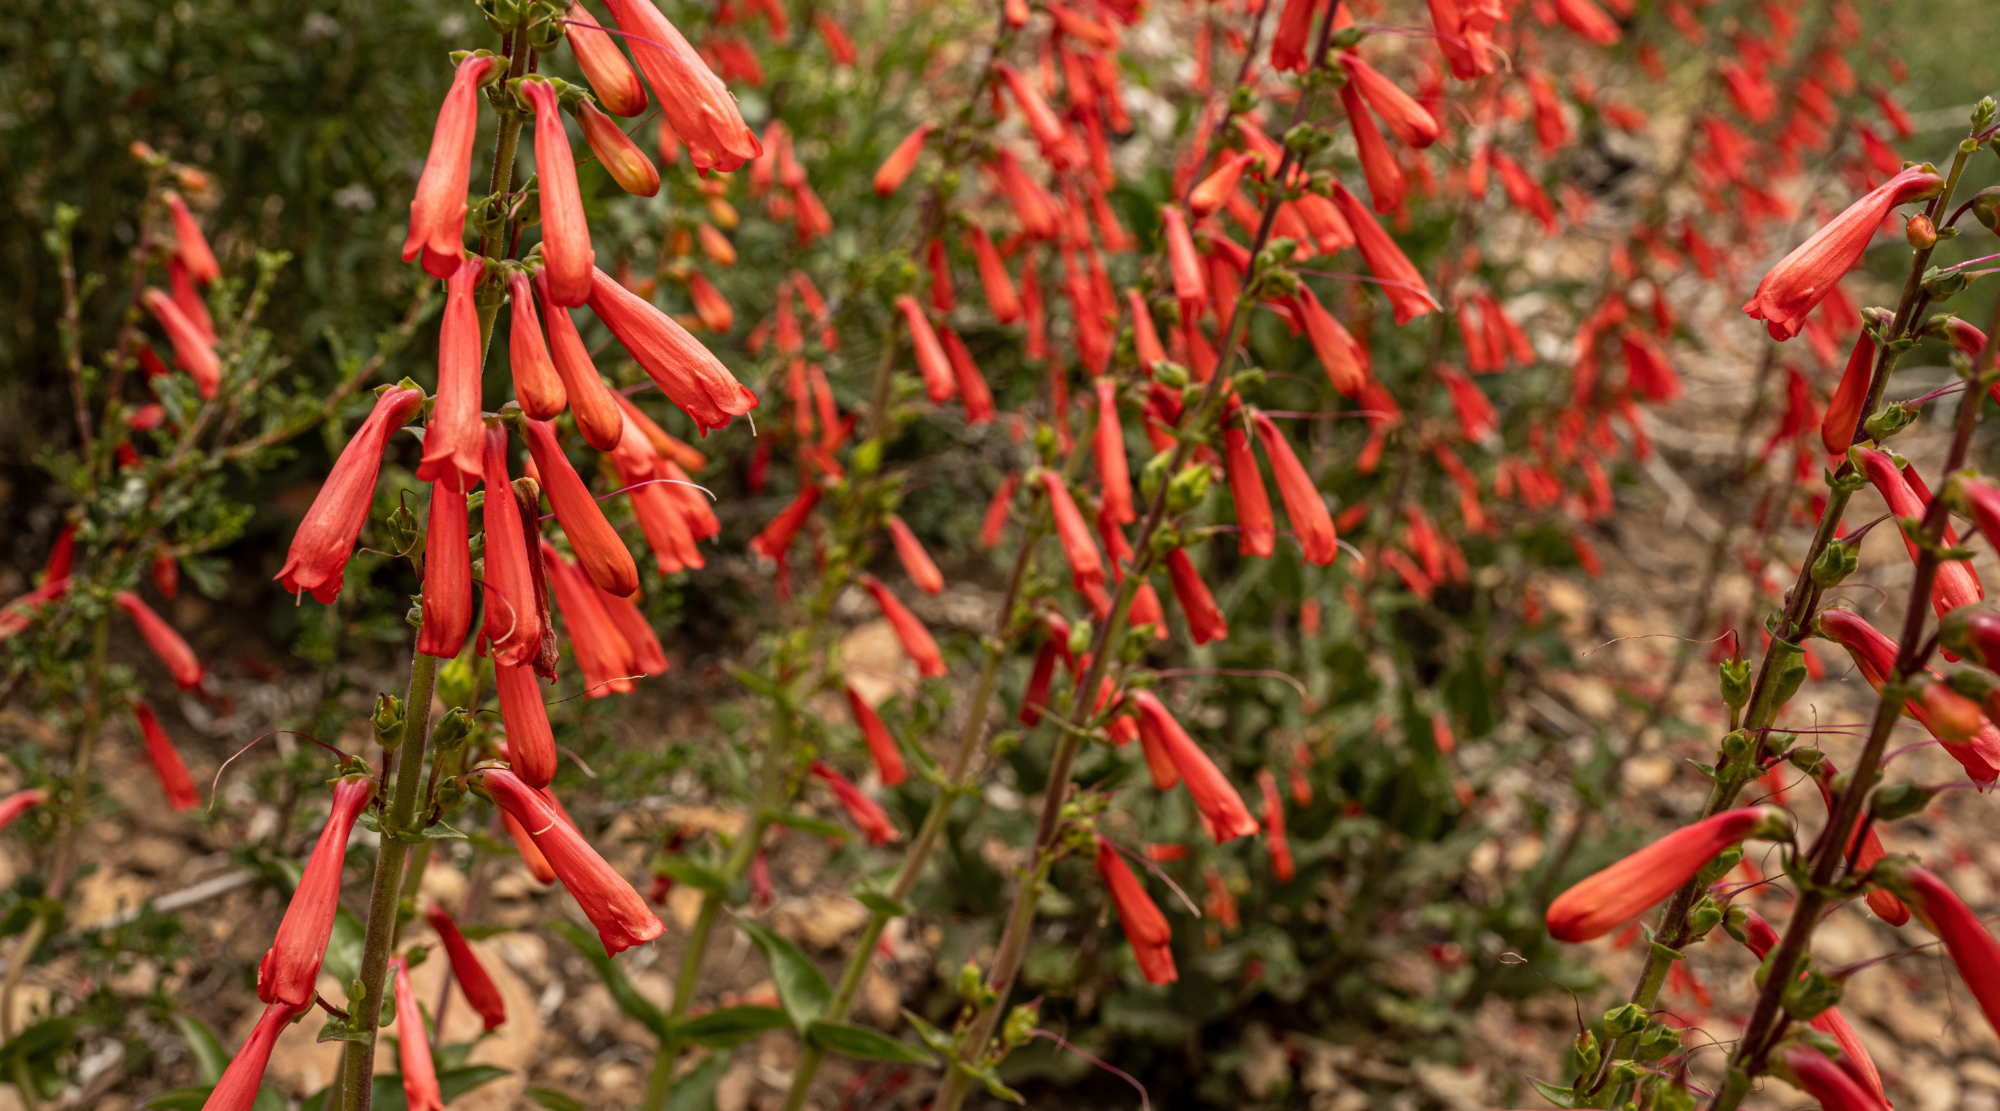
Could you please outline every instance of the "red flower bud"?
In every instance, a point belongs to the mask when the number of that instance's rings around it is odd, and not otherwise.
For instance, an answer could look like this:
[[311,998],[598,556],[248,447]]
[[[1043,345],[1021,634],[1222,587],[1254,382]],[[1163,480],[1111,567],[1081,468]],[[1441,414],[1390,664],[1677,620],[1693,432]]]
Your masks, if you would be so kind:
[[177,255],[168,259],[167,267],[172,299],[175,304],[195,327],[205,343],[212,347],[217,339],[211,315],[186,266]]
[[480,419],[483,354],[478,316],[473,296],[483,271],[483,261],[472,256],[450,277],[439,337],[438,385],[416,476],[423,481],[442,482],[449,488],[468,491],[481,477],[486,431]]
[[277,1040],[287,1026],[311,1008],[311,998],[301,1003],[273,1003],[266,1007],[249,1036],[234,1056],[202,1106],[204,1111],[251,1111],[257,1104],[262,1080]]
[[171,810],[179,812],[192,808],[199,802],[199,797],[185,765],[173,743],[164,731],[150,706],[144,700],[134,699],[129,706],[139,727],[144,745]]
[[564,384],[551,359],[536,311],[528,272],[514,269],[507,274],[511,308],[508,355],[516,397],[525,415],[537,420],[552,420],[563,411],[567,400]]
[[31,788],[19,791],[0,799],[0,831],[4,829],[45,799],[46,794],[43,790]]
[[1197,218],[1204,218],[1222,208],[1228,197],[1236,191],[1240,178],[1248,166],[1260,158],[1254,151],[1225,155],[1215,169],[1189,193],[1188,207]]
[[[1810,1021],[1814,1028],[1834,1038],[1864,1081],[1866,1087],[1879,1098],[1883,1091],[1879,1074],[1868,1052],[1851,1026],[1837,1008],[1830,1008]],[[1779,935],[1755,909],[1745,908],[1744,938],[1746,946],[1762,961],[1779,942]],[[1872,862],[1856,861],[1858,869],[1871,866]]]
[[174,349],[176,363],[194,379],[199,395],[205,400],[212,398],[218,390],[221,379],[220,363],[209,341],[203,337],[200,327],[163,291],[149,287],[144,291],[142,300],[166,333]]
[[437,933],[449,959],[452,973],[467,1001],[482,1018],[483,1028],[490,1031],[506,1022],[506,1010],[503,996],[487,971],[448,913],[439,905],[431,903],[425,909],[426,920]]
[[1309,287],[1301,285],[1290,301],[1295,314],[1302,321],[1309,340],[1330,382],[1345,397],[1357,397],[1368,383],[1370,370],[1368,355],[1341,324],[1324,307]]
[[601,452],[616,449],[623,432],[624,424],[616,395],[603,383],[567,309],[554,304],[549,298],[546,271],[538,271],[534,281],[539,292],[553,367],[560,380],[564,398],[586,442]]
[[121,591],[114,595],[114,602],[127,613],[154,654],[166,667],[178,687],[184,691],[200,688],[204,677],[204,669],[185,640],[139,597],[128,591]]
[[409,975],[407,961],[402,955],[392,958],[398,1040],[398,1059],[407,1111],[446,1111],[421,1011]]
[[1230,419],[1223,426],[1225,465],[1235,507],[1236,520],[1239,531],[1239,554],[1269,558],[1275,550],[1275,528],[1267,491],[1247,437],[1237,421]]
[[1785,340],[1799,334],[1808,314],[1821,302],[1860,256],[1891,209],[1907,202],[1933,196],[1943,187],[1941,177],[1920,167],[1907,168],[1847,208],[1767,272],[1743,312],[1756,319],[1765,320],[1772,339]]
[[909,176],[922,152],[926,141],[933,128],[931,123],[924,123],[919,125],[901,140],[878,169],[872,182],[876,195],[885,197],[895,193]]
[[834,793],[851,820],[862,832],[871,845],[879,846],[900,839],[900,833],[893,825],[886,811],[876,802],[838,772],[822,761],[814,760],[810,769],[814,775],[823,780]]
[[165,190],[163,196],[168,205],[176,241],[176,259],[187,268],[188,276],[194,281],[206,286],[220,276],[219,266],[206,239],[183,198],[175,190]]
[[1374,120],[1365,108],[1353,82],[1341,85],[1338,95],[1348,119],[1358,155],[1371,196],[1371,204],[1376,213],[1394,212],[1404,204],[1407,183],[1394,155],[1389,149]]
[[1135,288],[1127,291],[1128,304],[1133,317],[1135,352],[1141,369],[1150,377],[1156,364],[1167,361],[1167,354],[1157,332],[1151,311],[1140,291]]
[[891,514],[886,523],[891,535],[893,545],[900,562],[913,584],[921,591],[928,594],[940,594],[944,585],[943,577],[915,534],[899,516]]
[[1172,954],[1172,931],[1164,916],[1125,862],[1108,841],[1100,839],[1096,850],[1095,864],[1111,898],[1113,906],[1142,973],[1151,984],[1177,983],[1178,977]]
[[1579,36],[1600,46],[1612,46],[1621,40],[1622,34],[1616,22],[1592,0],[1554,0],[1556,15],[1564,25]]
[[535,661],[540,653],[543,633],[541,618],[543,607],[532,569],[526,535],[527,530],[508,475],[506,456],[507,434],[502,426],[485,428],[484,470],[487,480],[483,514],[485,530],[484,553],[485,617],[483,630],[496,662],[525,667]]
[[951,366],[959,395],[965,408],[967,424],[975,426],[992,422],[996,412],[989,385],[960,337],[950,327],[941,327],[938,334]]
[[630,676],[636,669],[633,651],[618,627],[608,618],[600,599],[609,596],[593,584],[583,570],[563,558],[552,545],[543,540],[541,547],[543,564],[555,593],[556,605],[563,618],[575,660],[584,677],[586,698],[601,698],[617,693],[629,693],[633,688]]
[[1006,266],[985,229],[974,223],[968,229],[980,278],[990,310],[999,324],[1012,324],[1022,317],[1022,305]]
[[664,925],[647,907],[637,891],[592,848],[575,827],[565,820],[551,800],[506,769],[488,767],[475,770],[467,778],[468,784],[492,798],[518,822],[595,927],[608,953],[614,956],[629,947],[651,941],[664,931]]
[[602,30],[592,13],[578,1],[569,8],[565,35],[578,64],[597,99],[607,111],[619,116],[630,117],[645,111],[647,101],[646,90],[609,33]]
[[547,81],[529,77],[517,86],[534,111],[536,161],[542,232],[542,252],[549,296],[555,304],[567,307],[580,305],[590,298],[594,257],[568,137],[556,92]]
[[1442,130],[1432,114],[1394,83],[1374,69],[1353,52],[1344,50],[1338,56],[1339,63],[1349,76],[1349,87],[1354,88],[1404,145],[1420,149],[1435,143]]
[[1103,494],[1105,513],[1117,524],[1130,524],[1138,519],[1133,507],[1124,437],[1117,410],[1117,380],[1107,377],[1099,377],[1094,385],[1098,403],[1098,417],[1093,444],[1099,479]]
[[1042,470],[1039,476],[1049,501],[1057,536],[1071,569],[1073,585],[1078,592],[1088,595],[1092,587],[1101,589],[1105,581],[1104,567],[1087,523],[1078,509],[1060,475],[1054,471]]
[[1183,315],[1187,317],[1197,316],[1209,298],[1201,264],[1188,229],[1184,215],[1178,206],[1166,205],[1160,207],[1161,231],[1166,243],[1170,270],[1176,296],[1182,306]]
[[533,419],[523,422],[523,433],[541,478],[541,484],[581,566],[595,584],[614,595],[629,596],[638,589],[638,576],[635,562],[620,536],[610,525],[557,442],[553,425]]
[[1827,406],[1821,429],[1822,442],[1828,454],[1843,455],[1852,444],[1872,378],[1876,352],[1875,344],[1867,331],[1863,330],[1858,337],[1839,383]]
[[370,415],[347,443],[294,536],[286,562],[275,578],[290,592],[310,591],[321,603],[331,603],[339,593],[344,580],[344,571],[372,505],[383,452],[388,438],[417,412],[425,398],[421,389],[391,388],[380,395]]
[[310,1004],[338,907],[341,874],[350,833],[357,816],[374,795],[375,781],[365,773],[343,776],[334,786],[331,811],[301,875],[272,944],[260,963],[257,978],[258,997],[266,1003]]
[[915,299],[907,295],[899,295],[894,304],[903,314],[910,330],[914,357],[925,384],[927,395],[931,401],[939,403],[950,399],[956,392],[956,379],[947,356],[922,308]]
[[895,786],[904,782],[906,775],[905,762],[894,738],[877,712],[850,684],[844,688],[851,713],[863,735],[878,773],[884,785]]
[[1379,282],[1384,296],[1389,299],[1398,326],[1424,314],[1437,311],[1440,307],[1430,293],[1420,273],[1369,213],[1345,187],[1336,180],[1332,200],[1351,230],[1367,268]]
[[747,545],[750,551],[772,561],[781,561],[794,538],[822,497],[824,492],[816,485],[803,486],[795,498]]
[[859,583],[871,594],[895,633],[905,652],[917,666],[921,677],[932,678],[943,676],[947,670],[940,651],[927,628],[878,580],[871,575],[863,574]]
[[1151,692],[1139,689],[1129,696],[1137,708],[1140,718],[1142,743],[1149,728],[1172,763],[1180,779],[1185,783],[1214,840],[1220,843],[1256,833],[1259,827],[1244,805],[1239,794],[1204,751],[1187,735],[1178,722]]
[[478,128],[478,88],[501,59],[477,53],[460,62],[439,113],[431,145],[411,206],[411,221],[401,257],[406,262],[422,257],[423,269],[435,279],[450,279],[465,260],[463,240],[471,155]]
[[980,542],[983,547],[992,547],[998,544],[1008,520],[1013,497],[1019,487],[1020,477],[1018,473],[1008,473],[991,499],[983,517]]
[[1782,1073],[1815,1100],[1826,1111],[1888,1111],[1889,1105],[1878,1091],[1871,1092],[1855,1072],[1851,1056],[1844,1054],[1838,1062],[1811,1045],[1793,1043],[1783,1050],[1779,1057]]
[[424,557],[423,612],[416,651],[442,659],[453,658],[461,651],[472,617],[471,573],[467,493],[449,490],[441,484],[432,483]]
[[1723,850],[1749,837],[1775,839],[1790,834],[1790,817],[1773,807],[1747,807],[1726,811],[1677,830],[1572,886],[1552,903],[1545,917],[1550,935],[1559,941],[1578,942],[1595,939],[1636,918],[1692,878]]
[[745,123],[728,88],[651,0],[606,0],[615,21],[628,35],[627,44],[677,136],[687,145],[693,165],[704,174],[711,169],[733,171],[749,159],[762,155],[762,146]]
[[[667,397],[693,420],[702,432],[725,427],[734,416],[748,412],[757,405],[756,395],[741,384],[711,353],[669,317],[648,302],[625,289],[602,270],[592,270],[589,301],[592,308]],[[651,0],[617,0],[622,3],[651,8]]]
[[1339,553],[1334,526],[1317,486],[1296,457],[1288,440],[1269,417],[1260,412],[1252,412],[1251,418],[1270,463],[1284,505],[1307,562],[1322,566],[1332,564]]
[[1228,630],[1226,620],[1184,549],[1176,548],[1167,555],[1166,560],[1172,587],[1187,620],[1191,637],[1197,646],[1227,638]]
[[1295,875],[1295,864],[1288,842],[1282,801],[1274,774],[1268,768],[1259,770],[1258,779],[1264,807],[1264,830],[1274,878],[1281,883],[1290,883]]

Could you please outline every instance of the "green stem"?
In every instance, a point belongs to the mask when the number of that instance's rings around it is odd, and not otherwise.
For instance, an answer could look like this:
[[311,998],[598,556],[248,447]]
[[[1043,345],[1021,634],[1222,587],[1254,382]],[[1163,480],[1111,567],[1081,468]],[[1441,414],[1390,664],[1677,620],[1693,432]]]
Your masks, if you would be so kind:
[[387,968],[399,927],[399,907],[404,867],[411,845],[405,838],[410,834],[420,793],[424,757],[429,738],[429,721],[437,659],[422,653],[414,653],[405,707],[406,725],[398,751],[392,801],[380,819],[382,834],[372,888],[360,974],[363,993],[350,1012],[358,1033],[365,1035],[365,1041],[348,1043],[343,1057],[342,1102],[343,1111],[369,1111],[372,1100],[372,1083],[376,1032],[379,1027]]

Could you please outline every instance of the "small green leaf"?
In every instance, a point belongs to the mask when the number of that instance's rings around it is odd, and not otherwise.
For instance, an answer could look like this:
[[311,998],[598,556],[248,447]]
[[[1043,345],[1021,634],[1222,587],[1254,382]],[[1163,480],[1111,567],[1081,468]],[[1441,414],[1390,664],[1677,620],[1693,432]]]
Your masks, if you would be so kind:
[[768,961],[782,1003],[795,1028],[802,1033],[824,1013],[831,996],[831,989],[818,969],[795,945],[758,923],[738,917],[737,925],[748,934]]
[[731,1047],[758,1034],[789,1025],[789,1019],[784,1011],[769,1007],[746,1005],[724,1009],[676,1023],[673,1027],[673,1038],[683,1043],[719,1048]]
[[176,1014],[174,1019],[196,1060],[198,1073],[204,1084],[212,1086],[220,1080],[232,1057],[215,1036],[201,1021],[190,1015]]
[[657,1037],[664,1039],[667,1035],[668,1023],[664,1013],[638,993],[620,967],[607,954],[600,940],[594,932],[567,921],[550,922],[550,928],[568,940],[594,967],[621,1011],[643,1025]]
[[666,857],[655,864],[656,870],[669,876],[678,882],[706,893],[726,897],[730,886],[720,874],[696,864],[682,857]]
[[992,1096],[1017,1104],[1025,1105],[1025,1098],[1019,1093],[1006,1085],[992,1066],[974,1068],[961,1061],[954,1064],[956,1069],[978,1080]]
[[906,917],[911,911],[909,904],[883,893],[866,889],[854,892],[855,898],[871,911],[889,917]]
[[162,1111],[201,1111],[213,1089],[211,1085],[171,1088],[154,1096],[141,1106]]
[[373,1040],[370,1034],[355,1029],[351,1020],[333,1016],[329,1016],[316,1037],[316,1042],[343,1041],[366,1045]]
[[711,1054],[678,1082],[667,1102],[666,1111],[714,1111],[716,1086],[730,1065],[730,1054],[718,1052]]
[[447,823],[440,821],[424,829],[422,837],[429,840],[438,840],[451,839],[464,840],[468,839],[467,834],[452,827]]
[[531,1087],[525,1090],[525,1096],[538,1105],[551,1111],[589,1111],[586,1104],[564,1093],[549,1088]]
[[935,1067],[936,1059],[920,1047],[902,1042],[878,1031],[851,1024],[819,1021],[811,1024],[804,1033],[807,1041],[822,1048],[848,1056],[869,1060],[896,1062]]
[[439,1072],[437,1076],[443,1100],[448,1104],[467,1092],[510,1074],[511,1070],[491,1065],[472,1065]]
[[1567,1088],[1560,1088],[1533,1078],[1528,1079],[1542,1097],[1559,1108],[1567,1109],[1576,1107],[1574,1092]]
[[951,1035],[935,1026],[913,1011],[906,1008],[902,1012],[905,1019],[918,1034],[921,1039],[933,1049],[948,1059],[955,1055],[955,1047]]
[[804,833],[833,838],[847,838],[851,831],[836,823],[818,818],[785,811],[766,811],[764,815],[768,821],[786,826]]

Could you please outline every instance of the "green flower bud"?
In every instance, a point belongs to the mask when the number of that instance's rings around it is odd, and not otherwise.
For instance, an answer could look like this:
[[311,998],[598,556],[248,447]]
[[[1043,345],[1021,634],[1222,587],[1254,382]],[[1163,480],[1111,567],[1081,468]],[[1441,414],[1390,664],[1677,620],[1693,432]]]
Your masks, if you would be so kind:
[[401,743],[405,730],[405,721],[401,699],[393,695],[380,694],[373,717],[373,724],[376,743],[386,749],[394,749]]

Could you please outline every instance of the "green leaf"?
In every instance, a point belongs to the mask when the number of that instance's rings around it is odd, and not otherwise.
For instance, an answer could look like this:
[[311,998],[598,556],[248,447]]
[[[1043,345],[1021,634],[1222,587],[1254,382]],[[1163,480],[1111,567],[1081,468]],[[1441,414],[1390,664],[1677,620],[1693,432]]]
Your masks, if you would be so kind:
[[737,925],[748,934],[768,961],[781,1002],[795,1028],[802,1033],[822,1015],[830,1001],[831,989],[818,969],[795,945],[758,923],[738,917]]
[[[252,1111],[288,1111],[290,1101],[281,1090],[270,1084],[261,1084],[252,1106]],[[383,1107],[383,1111],[391,1111],[378,1100],[374,1106]]]
[[760,1033],[786,1026],[790,1021],[784,1011],[770,1007],[743,1005],[717,1011],[673,1024],[673,1037],[683,1043],[719,1048],[731,1047]]
[[538,1105],[551,1111],[589,1111],[586,1104],[564,1093],[549,1088],[531,1087],[525,1090],[525,1096]]
[[203,1085],[170,1089],[154,1096],[141,1106],[145,1108],[167,1111],[201,1111],[212,1090],[212,1085]]
[[233,1057],[201,1021],[188,1014],[177,1014],[173,1018],[195,1058],[199,1075],[205,1085],[212,1086],[218,1082]]
[[1568,1109],[1576,1106],[1574,1093],[1568,1088],[1560,1088],[1530,1077],[1530,1082],[1543,1098],[1560,1108]]
[[992,1096],[1017,1104],[1025,1105],[1025,1098],[1018,1092],[1010,1088],[1002,1081],[994,1067],[990,1066],[974,1068],[961,1061],[954,1064],[956,1069],[978,1080]]
[[67,1046],[74,1032],[75,1022],[71,1017],[61,1016],[43,1020],[30,1026],[0,1047],[0,1062],[11,1064],[52,1055]]
[[510,1074],[511,1070],[491,1065],[472,1065],[439,1072],[437,1076],[443,1100],[448,1104],[471,1090]]
[[955,1056],[955,1046],[951,1035],[935,1026],[918,1014],[906,1008],[902,1012],[905,1019],[916,1031],[921,1039],[933,1049],[948,1059]]
[[706,893],[726,897],[730,886],[720,874],[696,864],[682,857],[666,857],[655,864],[656,870],[664,873],[678,882]]
[[358,917],[343,906],[337,911],[321,970],[342,984],[349,984],[358,976],[366,937],[366,929]]
[[567,921],[550,922],[550,928],[568,940],[594,967],[620,1010],[663,1040],[667,1037],[668,1022],[664,1013],[638,993],[621,969],[606,952],[599,938],[594,932]]
[[922,1048],[898,1040],[878,1031],[851,1024],[819,1021],[811,1024],[804,1033],[807,1041],[822,1048],[848,1056],[869,1060],[896,1062],[935,1067],[936,1059]]
[[666,1105],[666,1111],[714,1111],[716,1086],[730,1065],[730,1054],[717,1052],[710,1055],[677,1083]]
[[468,839],[467,834],[452,827],[443,821],[439,821],[422,831],[422,838],[430,840],[438,840],[451,839],[464,840]]
[[815,817],[784,811],[765,811],[764,816],[768,821],[787,826],[798,831],[819,836],[845,839],[851,835],[851,831],[836,823]]
[[905,917],[912,911],[908,903],[877,891],[866,889],[854,891],[854,897],[871,911],[889,917]]
[[364,1045],[369,1044],[373,1039],[369,1033],[356,1029],[351,1019],[344,1019],[335,1015],[330,1015],[320,1029],[315,1042],[342,1041]]

